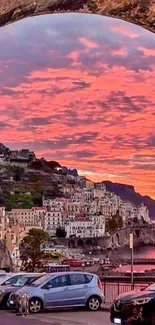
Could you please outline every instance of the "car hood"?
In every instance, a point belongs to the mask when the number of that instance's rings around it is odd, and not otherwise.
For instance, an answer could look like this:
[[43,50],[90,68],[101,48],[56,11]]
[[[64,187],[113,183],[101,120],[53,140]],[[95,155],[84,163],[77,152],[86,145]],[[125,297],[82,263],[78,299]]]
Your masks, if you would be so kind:
[[38,287],[33,286],[29,285],[30,286],[24,286],[19,288],[18,286],[18,291],[17,289],[16,294],[20,294],[29,293],[33,294],[37,291]]
[[0,288],[0,292],[2,290],[6,292],[15,292],[20,288],[22,287],[12,286],[6,286],[2,288]]
[[120,295],[118,296],[117,297],[115,300],[116,302],[116,300],[120,300],[121,303],[129,302],[130,301],[136,299],[150,298],[155,298],[155,291],[147,291],[149,290],[139,291],[134,290]]

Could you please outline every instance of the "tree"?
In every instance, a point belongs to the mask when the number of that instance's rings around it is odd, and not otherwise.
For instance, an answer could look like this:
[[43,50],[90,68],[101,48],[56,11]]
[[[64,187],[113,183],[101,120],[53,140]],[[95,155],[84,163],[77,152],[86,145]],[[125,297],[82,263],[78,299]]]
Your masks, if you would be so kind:
[[61,168],[61,166],[58,162],[54,161],[45,161],[45,163],[47,166],[48,167],[52,169],[53,170],[57,167]]
[[123,219],[120,215],[117,222],[118,226],[118,228],[123,228]]
[[40,229],[33,228],[29,230],[28,234],[24,237],[20,247],[21,254],[21,258],[23,262],[24,269],[28,271],[34,272],[36,268],[41,266],[41,261],[44,257],[44,253],[41,249],[41,245],[45,244],[48,241],[49,237],[48,233]]
[[65,238],[66,236],[66,232],[64,228],[62,228],[60,227],[56,229],[56,237],[61,238]]
[[123,220],[122,218],[118,213],[117,211],[116,215],[111,217],[107,220],[106,221],[106,226],[105,224],[106,232],[111,232],[123,227]]

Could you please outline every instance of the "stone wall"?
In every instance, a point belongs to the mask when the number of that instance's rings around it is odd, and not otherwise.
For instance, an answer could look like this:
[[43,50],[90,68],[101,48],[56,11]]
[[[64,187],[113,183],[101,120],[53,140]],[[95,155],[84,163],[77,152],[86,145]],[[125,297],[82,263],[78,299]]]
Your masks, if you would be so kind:
[[133,233],[134,237],[134,246],[138,246],[140,244],[155,244],[155,225],[147,225],[145,226],[125,228],[124,228],[114,232],[108,237],[94,238],[75,238],[63,239],[59,240],[59,244],[63,244],[61,245],[67,244],[69,248],[91,249],[91,247],[97,247],[97,246],[101,247],[105,249],[109,248],[110,249],[128,246],[129,245],[129,241],[130,233]]

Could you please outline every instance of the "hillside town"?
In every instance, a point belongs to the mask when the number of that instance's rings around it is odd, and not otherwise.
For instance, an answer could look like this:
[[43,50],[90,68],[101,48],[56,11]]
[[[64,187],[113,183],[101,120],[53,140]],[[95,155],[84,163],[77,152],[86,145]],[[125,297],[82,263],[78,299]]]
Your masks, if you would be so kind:
[[[35,180],[37,176],[50,180],[51,188],[56,187],[54,194],[50,190],[46,191],[46,183],[40,206],[31,203],[31,208],[24,208],[20,206],[20,203],[10,209],[1,204],[0,211],[0,240],[4,242],[9,251],[14,265],[20,265],[20,251],[19,247],[22,240],[29,230],[33,228],[41,229],[47,232],[51,238],[57,237],[60,232],[60,237],[64,237],[68,239],[73,237],[80,238],[86,238],[103,237],[108,235],[110,231],[136,224],[138,225],[143,224],[150,223],[149,209],[143,203],[136,205],[128,200],[124,200],[118,195],[108,190],[104,182],[94,182],[82,176],[79,176],[76,169],[72,170],[62,166],[56,162],[47,162],[43,159],[40,160],[36,158],[35,153],[27,149],[16,150],[12,151],[0,143],[1,187],[3,183],[11,183],[14,187],[22,183],[25,185],[29,180],[32,185],[31,172]],[[16,172],[17,181],[12,177],[7,179],[9,174],[8,170],[9,166],[17,168]],[[8,187],[6,192],[10,191],[9,195],[13,198],[16,194],[12,187]],[[25,176],[18,178],[21,166]],[[24,192],[25,197],[31,197],[31,192]],[[36,167],[32,171],[32,162]],[[42,170],[42,164],[46,168]],[[18,189],[19,198],[21,194]],[[49,171],[49,166],[53,168]]]
[[76,184],[60,185],[65,197],[52,199],[49,197],[47,198],[43,196],[42,201],[42,206],[29,209],[23,209],[17,208],[10,211],[6,211],[4,206],[0,208],[0,239],[5,241],[6,245],[10,252],[14,264],[17,265],[20,261],[19,244],[27,232],[32,228],[42,229],[48,232],[51,237],[56,236],[58,229],[64,230],[64,235],[66,238],[75,237],[83,238],[102,237],[107,234],[106,224],[107,220],[118,217],[121,218],[123,227],[130,225],[135,222],[138,224],[143,223],[150,223],[149,212],[147,208],[143,203],[139,206],[135,206],[130,202],[122,201],[120,197],[113,193],[107,191],[105,185],[102,183],[95,183],[89,180],[85,179],[85,182],[79,184],[79,176]]

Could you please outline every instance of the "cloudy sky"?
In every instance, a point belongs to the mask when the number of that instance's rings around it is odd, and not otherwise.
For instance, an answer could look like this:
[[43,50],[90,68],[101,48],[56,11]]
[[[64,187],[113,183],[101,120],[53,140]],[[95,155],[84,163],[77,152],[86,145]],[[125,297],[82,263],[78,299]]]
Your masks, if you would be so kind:
[[47,159],[57,160],[64,165],[77,168],[84,175],[93,180],[110,180],[135,185],[136,190],[143,194],[147,194],[155,198],[155,35],[137,26],[115,19],[92,15],[78,14],[60,14],[29,18],[0,29],[0,120],[1,142],[13,149],[28,148],[33,149],[39,157],[43,156]]

